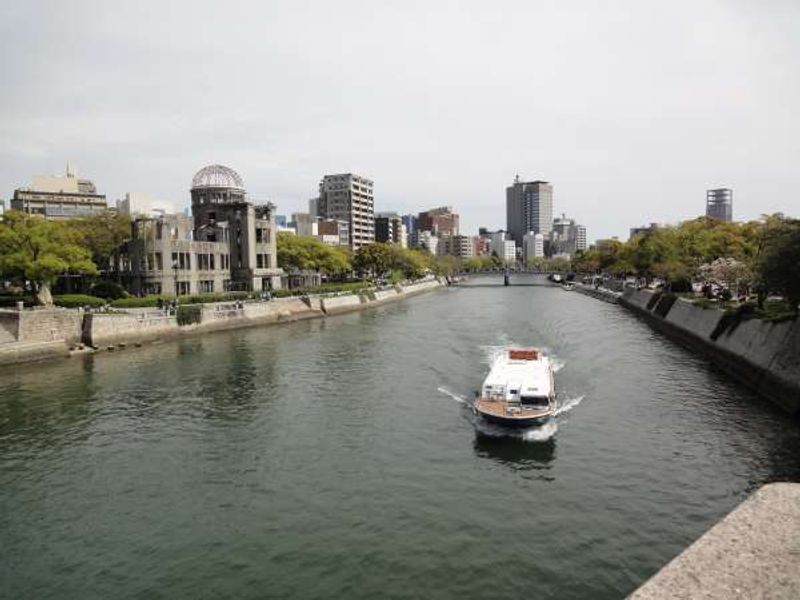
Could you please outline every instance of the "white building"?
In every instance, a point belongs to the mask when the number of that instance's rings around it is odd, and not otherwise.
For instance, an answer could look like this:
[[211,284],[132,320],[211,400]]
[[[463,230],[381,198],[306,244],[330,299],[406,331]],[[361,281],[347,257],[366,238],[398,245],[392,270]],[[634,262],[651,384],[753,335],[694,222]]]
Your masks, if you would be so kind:
[[535,233],[531,231],[526,234],[523,238],[523,259],[526,262],[533,258],[537,258],[544,257],[544,236],[539,233]]
[[172,202],[155,199],[150,194],[141,192],[127,192],[123,198],[116,201],[116,206],[119,213],[131,216],[140,216],[155,217],[161,215],[177,213],[175,206]]
[[424,231],[416,230],[408,237],[409,241],[409,247],[423,248],[428,250],[432,254],[437,254],[439,238],[428,231]]
[[512,240],[507,240],[503,242],[503,253],[497,255],[507,263],[512,263],[516,261],[516,243]]

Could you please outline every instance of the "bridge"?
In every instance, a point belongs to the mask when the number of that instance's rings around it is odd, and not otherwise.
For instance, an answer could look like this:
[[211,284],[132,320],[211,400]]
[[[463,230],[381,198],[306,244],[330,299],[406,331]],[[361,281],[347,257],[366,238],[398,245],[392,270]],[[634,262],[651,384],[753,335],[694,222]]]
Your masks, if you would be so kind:
[[[550,287],[560,285],[545,278],[550,273],[545,273],[538,271],[482,271],[461,275],[470,278],[478,274],[483,281],[474,282],[469,279],[456,283],[460,287],[493,287],[504,286],[527,287]],[[484,281],[486,275],[497,277],[496,281]],[[530,276],[539,276],[538,280],[531,281]],[[521,282],[517,277],[523,275],[523,279]]]

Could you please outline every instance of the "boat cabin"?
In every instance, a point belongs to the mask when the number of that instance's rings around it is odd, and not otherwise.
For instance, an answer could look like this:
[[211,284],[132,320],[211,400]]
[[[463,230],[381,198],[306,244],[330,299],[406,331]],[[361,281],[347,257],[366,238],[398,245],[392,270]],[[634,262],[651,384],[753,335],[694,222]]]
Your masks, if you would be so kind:
[[552,383],[548,358],[536,349],[507,349],[494,363],[482,386],[481,397],[486,400],[502,401],[512,405],[535,407],[545,407],[549,405],[552,388]]

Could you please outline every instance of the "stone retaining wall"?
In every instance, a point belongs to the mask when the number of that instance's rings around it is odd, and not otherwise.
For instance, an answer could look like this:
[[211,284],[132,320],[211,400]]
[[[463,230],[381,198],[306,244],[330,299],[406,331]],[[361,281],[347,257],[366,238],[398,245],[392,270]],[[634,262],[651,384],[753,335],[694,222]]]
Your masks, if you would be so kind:
[[[442,286],[438,280],[433,279],[397,289],[388,289],[362,295],[350,294],[330,297],[284,298],[263,302],[228,302],[200,305],[200,323],[179,325],[176,317],[155,309],[136,309],[124,312],[84,314],[80,311],[63,309],[24,311],[0,311],[0,365],[37,359],[45,356],[68,355],[70,346],[82,342],[96,348],[114,347],[129,344],[137,344],[203,332],[239,328],[264,324],[294,321],[342,313],[401,299],[408,296]],[[17,331],[21,332],[24,339],[17,339]]]
[[717,309],[705,309],[682,299],[676,300],[664,315],[659,314],[658,305],[653,291],[627,289],[619,299],[619,303],[645,318],[650,324],[674,339],[700,352],[733,377],[750,386],[791,413],[800,413],[800,321],[793,320],[776,323],[759,319],[745,319],[726,328],[715,338],[711,336],[720,328],[724,313]]

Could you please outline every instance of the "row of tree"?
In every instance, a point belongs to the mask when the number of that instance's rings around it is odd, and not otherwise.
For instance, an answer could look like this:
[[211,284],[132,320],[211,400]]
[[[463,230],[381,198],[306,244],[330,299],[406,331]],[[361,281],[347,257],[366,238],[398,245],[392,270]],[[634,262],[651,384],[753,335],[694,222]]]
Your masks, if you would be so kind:
[[454,257],[435,257],[424,249],[410,249],[391,244],[377,242],[363,246],[353,254],[346,248],[323,244],[318,238],[282,233],[278,233],[277,243],[278,266],[288,271],[297,270],[312,270],[324,273],[334,278],[341,278],[349,276],[354,273],[362,277],[383,278],[418,278],[429,272],[440,274],[452,274],[460,269],[460,262]]
[[610,240],[585,252],[578,252],[570,264],[573,270],[581,272],[663,279],[670,285],[682,284],[694,280],[718,283],[732,288],[757,286],[763,293],[770,291],[782,293],[795,308],[800,300],[800,221],[778,214],[763,217],[760,221],[736,223],[703,218],[687,221],[675,226],[660,227],[635,236],[626,243]]

